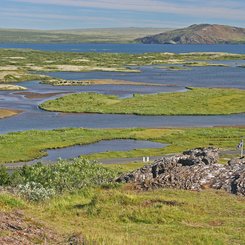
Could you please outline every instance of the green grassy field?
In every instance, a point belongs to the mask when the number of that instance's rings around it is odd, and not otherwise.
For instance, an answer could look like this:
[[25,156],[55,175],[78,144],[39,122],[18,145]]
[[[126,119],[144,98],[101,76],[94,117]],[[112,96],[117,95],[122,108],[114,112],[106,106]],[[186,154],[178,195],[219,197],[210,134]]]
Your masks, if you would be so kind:
[[93,154],[89,155],[89,159],[130,158],[130,157],[153,156],[160,156],[169,153],[174,153],[189,149],[196,147],[212,146],[219,147],[226,149],[234,149],[241,137],[245,135],[245,127],[217,127],[215,128],[196,128],[164,129],[86,129],[76,128],[52,130],[34,130],[21,132],[11,133],[4,135],[0,135],[0,163],[26,161],[41,157],[45,155],[44,149],[52,149],[66,147],[79,144],[83,145],[84,144],[94,143],[101,140],[124,139],[147,140],[170,144],[167,147],[158,149],[139,149],[123,152],[109,152]]
[[88,29],[59,30],[36,30],[14,29],[0,29],[0,43],[127,43],[134,42],[134,39],[149,35],[158,34],[171,29],[165,28],[103,28],[100,29],[96,28],[90,28]]
[[50,101],[47,101],[40,105],[41,108],[50,111],[69,112],[73,112],[116,114],[126,114],[149,115],[209,115],[224,114],[241,113],[245,112],[245,108],[241,106],[245,104],[245,91],[236,89],[226,89],[204,88],[194,88],[184,93],[183,92],[171,93],[164,93],[149,95],[141,95],[137,94],[132,97],[133,98],[121,99],[115,96],[92,93],[84,93],[67,95],[63,97]]
[[115,245],[134,244],[147,244],[151,245],[160,244],[193,244],[197,245],[230,244],[240,245],[245,242],[244,229],[245,202],[244,198],[230,195],[221,191],[216,191],[206,190],[202,192],[196,192],[164,189],[153,191],[142,192],[130,190],[130,186],[124,186],[114,189],[92,188],[59,196],[43,203],[38,204],[27,202],[9,194],[0,193],[0,211],[6,211],[11,213],[14,210],[22,210],[30,220],[37,220],[47,227],[54,229],[61,237],[67,237],[76,234],[80,234],[87,240],[88,244],[111,244]]

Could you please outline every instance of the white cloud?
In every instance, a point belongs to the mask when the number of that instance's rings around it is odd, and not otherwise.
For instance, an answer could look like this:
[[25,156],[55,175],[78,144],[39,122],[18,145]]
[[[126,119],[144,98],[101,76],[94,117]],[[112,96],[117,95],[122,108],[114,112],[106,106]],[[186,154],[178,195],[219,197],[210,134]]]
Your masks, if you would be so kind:
[[179,14],[191,16],[205,17],[216,18],[221,18],[229,20],[245,20],[245,4],[239,1],[219,0],[213,1],[209,0],[205,1],[198,1],[188,0],[177,3],[172,3],[167,1],[155,0],[125,0],[121,1],[113,0],[96,0],[92,1],[78,0],[15,0],[15,2],[22,2],[36,4],[49,4],[67,6],[72,6],[88,8],[112,9],[119,10],[136,11],[149,12],[166,13]]

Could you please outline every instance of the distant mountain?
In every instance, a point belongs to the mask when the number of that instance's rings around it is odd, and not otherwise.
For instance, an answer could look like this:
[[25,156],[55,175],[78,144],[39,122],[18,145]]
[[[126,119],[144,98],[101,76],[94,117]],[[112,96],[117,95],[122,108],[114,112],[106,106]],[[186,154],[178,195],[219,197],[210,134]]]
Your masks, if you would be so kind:
[[156,34],[160,32],[163,32],[171,30],[166,28],[136,28],[133,27],[129,28],[103,28],[99,29],[97,28],[83,29],[61,30],[37,30],[15,29],[0,29],[0,43],[57,43],[127,43],[134,42],[134,38],[135,39],[143,36]]
[[186,28],[169,31],[155,35],[152,35],[137,39],[135,41],[147,44],[217,44],[240,43],[245,43],[245,28],[241,28],[223,25],[212,24],[201,24],[197,25],[192,25]]

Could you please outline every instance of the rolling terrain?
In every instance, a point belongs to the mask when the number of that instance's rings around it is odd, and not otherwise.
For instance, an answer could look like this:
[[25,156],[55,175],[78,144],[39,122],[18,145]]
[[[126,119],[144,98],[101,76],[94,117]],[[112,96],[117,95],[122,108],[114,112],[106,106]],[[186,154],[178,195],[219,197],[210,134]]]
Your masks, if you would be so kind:
[[245,28],[241,28],[229,26],[221,25],[213,24],[215,25],[205,24],[201,24],[197,25],[192,25],[186,28],[173,30],[155,35],[152,35],[137,39],[135,40],[138,42],[148,44],[220,44],[241,43],[245,43]]
[[125,43],[134,42],[134,39],[147,35],[151,35],[170,30],[165,28],[107,28],[99,29],[93,28],[91,29],[85,29],[63,30],[36,30],[14,29],[0,29],[0,43]]

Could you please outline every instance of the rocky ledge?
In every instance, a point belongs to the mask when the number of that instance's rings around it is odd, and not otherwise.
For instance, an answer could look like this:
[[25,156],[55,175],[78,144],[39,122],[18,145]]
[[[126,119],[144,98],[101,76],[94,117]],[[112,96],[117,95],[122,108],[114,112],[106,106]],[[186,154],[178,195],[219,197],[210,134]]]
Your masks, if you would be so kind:
[[198,148],[191,150],[172,156],[167,156],[155,161],[152,165],[147,165],[133,172],[123,175],[116,179],[117,182],[121,182],[134,183],[138,187],[144,190],[158,188],[174,188],[179,189],[194,190],[198,191],[202,189],[210,188],[217,189],[222,189],[230,193],[245,196],[245,158],[238,159],[240,158],[230,160],[227,164],[218,164],[219,154],[218,149],[209,147],[211,148]]

